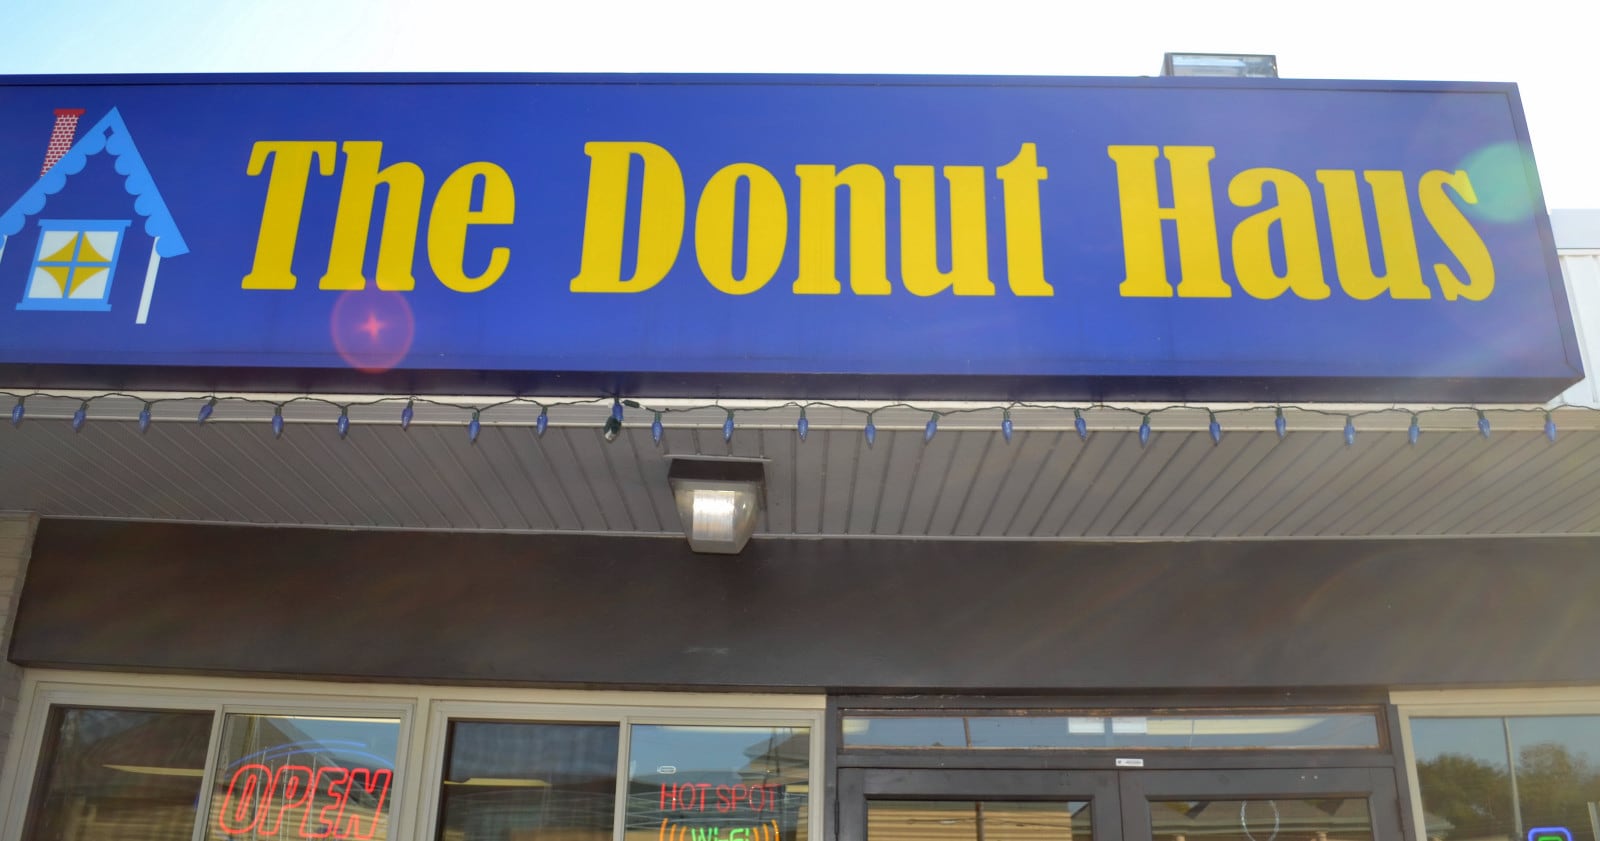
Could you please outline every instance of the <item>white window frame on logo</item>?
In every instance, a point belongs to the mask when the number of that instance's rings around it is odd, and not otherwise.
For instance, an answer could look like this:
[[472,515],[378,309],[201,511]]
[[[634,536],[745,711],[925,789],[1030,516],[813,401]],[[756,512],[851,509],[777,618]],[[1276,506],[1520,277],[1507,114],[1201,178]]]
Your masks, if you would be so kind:
[[[110,297],[120,253],[127,239],[130,220],[72,220],[40,219],[37,223],[39,231],[34,257],[26,273],[22,301],[15,307],[20,310],[70,311],[107,311],[111,310]],[[32,293],[35,275],[44,256],[45,235],[54,232],[68,232],[76,236],[97,233],[115,234],[116,242],[105,268],[106,274],[101,296],[94,298],[72,298],[67,290],[61,298],[34,297]],[[76,268],[82,265],[76,253],[66,264]],[[56,264],[60,261],[49,261]]]

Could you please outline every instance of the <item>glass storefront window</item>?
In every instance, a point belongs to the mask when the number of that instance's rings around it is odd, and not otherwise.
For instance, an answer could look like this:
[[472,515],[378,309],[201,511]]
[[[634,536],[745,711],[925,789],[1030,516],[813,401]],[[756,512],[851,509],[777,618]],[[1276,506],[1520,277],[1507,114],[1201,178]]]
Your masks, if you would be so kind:
[[331,837],[356,841],[385,841],[388,837],[400,724],[398,719],[280,715],[232,714],[226,716],[205,837],[214,841],[258,841],[262,839],[307,839]]
[[[658,706],[624,706],[611,697],[591,706],[585,693],[551,691],[549,703],[435,698],[387,689],[356,698],[341,684],[319,694],[257,682],[235,694],[214,690],[215,679],[190,689],[178,680],[105,690],[84,680],[34,683],[19,747],[30,770],[0,790],[0,838],[22,841],[410,841],[625,841],[765,841],[809,841],[812,736],[823,720],[820,702],[753,711],[741,706],[693,707],[676,694]],[[430,709],[420,729],[414,724],[418,708]]]
[[211,712],[163,711],[58,707],[51,712],[27,838],[42,841],[162,841],[188,838],[192,835],[213,720]]
[[1060,749],[1185,749],[1228,748],[1282,749],[1381,748],[1380,731],[1375,712],[1163,713],[1140,716],[1112,716],[1083,713],[953,712],[936,716],[853,714],[844,717],[844,741],[846,748]]
[[443,782],[441,788],[437,838],[441,841],[476,841],[480,839],[502,839],[506,841],[609,841],[613,836],[620,727],[616,724],[578,724],[527,722],[454,721],[450,722]]
[[810,728],[796,727],[640,724],[631,726],[625,841],[807,841],[810,765]]
[[1411,732],[1426,835],[1442,841],[1475,841],[1479,839],[1523,839],[1531,829],[1564,828],[1574,841],[1595,841],[1600,833],[1600,715],[1535,716],[1411,719]]

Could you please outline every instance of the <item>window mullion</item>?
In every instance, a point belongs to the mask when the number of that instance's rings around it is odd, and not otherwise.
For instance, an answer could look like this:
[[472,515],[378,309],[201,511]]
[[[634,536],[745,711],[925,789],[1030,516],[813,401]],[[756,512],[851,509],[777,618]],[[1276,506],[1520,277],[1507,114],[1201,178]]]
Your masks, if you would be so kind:
[[632,717],[624,714],[619,723],[617,772],[616,777],[616,794],[614,806],[614,816],[613,841],[625,841],[628,798],[631,787],[630,758],[631,754]]
[[190,841],[203,841],[208,824],[221,748],[221,735],[224,719],[224,704],[218,703],[212,707],[212,726],[208,744],[206,763],[201,780],[200,796],[197,802],[195,821]]

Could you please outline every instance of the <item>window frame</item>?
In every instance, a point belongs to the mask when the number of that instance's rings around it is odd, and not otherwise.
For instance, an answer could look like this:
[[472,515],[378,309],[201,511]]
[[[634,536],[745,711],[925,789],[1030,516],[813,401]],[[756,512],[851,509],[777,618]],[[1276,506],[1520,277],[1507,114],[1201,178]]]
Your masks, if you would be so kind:
[[[20,310],[57,311],[107,311],[111,309],[110,298],[117,266],[132,220],[76,220],[40,219],[37,223],[39,229],[34,257],[27,270],[22,299],[15,307]],[[106,277],[102,295],[98,298],[70,298],[66,292],[61,299],[35,298],[31,296],[34,276],[42,261],[45,233],[67,231],[83,235],[91,233],[116,233],[116,243],[106,265]],[[82,265],[75,250],[72,260],[64,264],[76,268]],[[48,261],[50,265],[64,265],[56,261]]]
[[[1175,756],[1211,753],[1276,755],[1293,752],[1325,752],[1354,754],[1393,753],[1384,707],[1379,703],[1357,704],[1347,703],[1319,705],[1234,705],[1209,707],[1183,704],[1150,708],[1064,705],[999,708],[956,705],[936,708],[918,708],[853,706],[839,709],[839,749],[841,754],[954,752],[961,753],[1064,754],[1108,754],[1133,752]],[[1205,746],[1127,745],[938,746],[916,745],[851,744],[846,728],[851,718],[964,719],[991,717],[1006,720],[1033,717],[1147,718],[1170,717],[1191,717],[1195,719],[1234,717],[1296,717],[1339,715],[1371,717],[1376,743],[1367,745],[1209,745]]]
[[[430,705],[423,787],[424,800],[419,801],[416,841],[431,841],[438,823],[441,791],[444,776],[449,724],[454,721],[478,721],[540,723],[615,724],[619,726],[612,841],[624,841],[630,777],[627,768],[631,753],[631,726],[639,725],[807,727],[810,731],[807,812],[810,841],[824,841],[827,828],[823,822],[822,775],[826,758],[825,708],[819,703],[814,709],[749,706],[737,702],[726,705],[677,705],[606,703],[576,705],[557,703],[529,703],[492,700],[439,700]],[[718,696],[746,700],[753,696]],[[654,693],[637,693],[645,700]],[[607,693],[623,696],[635,693]],[[774,699],[754,697],[769,702]]]
[[[214,789],[224,716],[231,713],[279,715],[354,715],[399,718],[400,726],[391,794],[390,841],[432,841],[436,829],[449,720],[570,723],[615,723],[619,725],[618,782],[613,841],[621,841],[625,826],[628,744],[631,724],[810,727],[807,819],[813,841],[824,841],[832,827],[823,808],[827,737],[825,696],[818,694],[777,694],[535,689],[338,683],[268,678],[197,677],[28,669],[23,673],[8,749],[0,769],[0,841],[20,841],[37,781],[43,778],[39,764],[52,708],[59,706],[212,712],[213,719],[201,792]],[[208,823],[208,809],[197,809],[191,841],[203,841]]]
[[[415,719],[415,707],[402,699],[381,699],[345,694],[284,693],[246,689],[229,692],[199,687],[176,687],[37,683],[30,693],[25,680],[22,705],[18,712],[4,772],[11,781],[3,801],[6,817],[0,827],[0,838],[21,839],[30,812],[37,782],[42,777],[40,763],[52,710],[59,707],[135,709],[158,711],[211,712],[212,718],[204,771],[200,783],[201,798],[196,810],[190,841],[203,841],[210,816],[210,793],[214,790],[222,729],[228,714],[285,715],[339,715],[397,719],[400,730],[397,745],[393,790],[405,792],[410,735]],[[404,830],[401,812],[391,811],[391,825]]]
[[1411,719],[1536,717],[1541,716],[1600,715],[1600,687],[1564,687],[1542,689],[1397,690],[1391,693],[1391,702],[1397,710],[1400,745],[1411,809],[1409,832],[1413,838],[1426,839],[1424,817]]

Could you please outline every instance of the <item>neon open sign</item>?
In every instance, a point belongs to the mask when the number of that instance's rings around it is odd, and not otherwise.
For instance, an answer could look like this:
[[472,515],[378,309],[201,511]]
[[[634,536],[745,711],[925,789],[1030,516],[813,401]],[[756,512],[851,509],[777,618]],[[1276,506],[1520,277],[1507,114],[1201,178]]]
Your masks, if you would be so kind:
[[[288,764],[275,769],[253,763],[240,766],[229,782],[215,826],[228,837],[250,834],[257,838],[303,838],[372,839],[376,835],[393,775],[392,770],[327,766],[313,767]],[[360,812],[347,810],[354,798]]]

